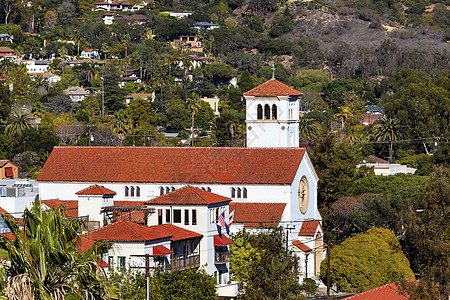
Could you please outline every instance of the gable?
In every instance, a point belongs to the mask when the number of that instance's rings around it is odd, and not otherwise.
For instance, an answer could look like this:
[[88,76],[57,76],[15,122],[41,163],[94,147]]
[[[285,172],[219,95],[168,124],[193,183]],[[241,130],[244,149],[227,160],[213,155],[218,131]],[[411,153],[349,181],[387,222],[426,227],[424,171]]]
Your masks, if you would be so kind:
[[190,147],[186,148],[176,147],[55,147],[36,180],[41,181],[96,182],[132,182],[155,183],[205,183],[238,184],[248,183],[263,184],[292,184],[305,152],[305,148],[212,148]]

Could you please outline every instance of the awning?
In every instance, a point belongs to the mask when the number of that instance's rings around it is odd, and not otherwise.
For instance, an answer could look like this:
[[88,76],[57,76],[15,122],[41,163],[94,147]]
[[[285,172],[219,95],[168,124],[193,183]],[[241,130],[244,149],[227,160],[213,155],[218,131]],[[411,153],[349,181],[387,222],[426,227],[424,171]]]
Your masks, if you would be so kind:
[[215,235],[214,238],[214,246],[225,246],[233,244],[233,241],[229,239],[229,238],[222,234],[223,235]]
[[303,243],[299,241],[293,241],[292,244],[305,253],[308,252],[312,251],[312,249],[308,247],[308,246]]
[[153,256],[163,256],[171,254],[173,254],[175,253],[171,250],[162,245],[158,245],[153,247]]
[[98,258],[97,263],[100,268],[109,268],[110,266],[110,265],[100,258]]
[[6,169],[5,167],[6,177],[13,177],[14,175],[13,176],[13,171],[12,167],[7,167]]

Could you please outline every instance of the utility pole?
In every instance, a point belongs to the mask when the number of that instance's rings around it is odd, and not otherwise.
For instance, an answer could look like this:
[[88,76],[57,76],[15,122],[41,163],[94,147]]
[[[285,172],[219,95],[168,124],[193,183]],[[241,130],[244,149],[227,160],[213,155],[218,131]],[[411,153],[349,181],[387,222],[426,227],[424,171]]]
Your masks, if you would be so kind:
[[150,300],[149,293],[151,292],[149,291],[150,285],[150,278],[149,280],[150,272],[150,257],[152,257],[148,254],[144,254],[146,255],[129,255],[132,257],[145,257],[145,267],[129,267],[132,268],[136,268],[141,269],[145,268],[146,282],[146,300]]
[[286,255],[288,255],[288,248],[289,234],[291,230],[295,229],[295,226],[293,227],[286,226],[285,230],[286,228]]
[[330,298],[330,261],[331,263],[330,254],[330,244],[328,240],[327,247],[327,281],[327,299],[329,300]]
[[104,81],[103,66],[102,68],[102,78],[101,76],[102,84],[102,110],[101,115],[103,118],[104,114]]

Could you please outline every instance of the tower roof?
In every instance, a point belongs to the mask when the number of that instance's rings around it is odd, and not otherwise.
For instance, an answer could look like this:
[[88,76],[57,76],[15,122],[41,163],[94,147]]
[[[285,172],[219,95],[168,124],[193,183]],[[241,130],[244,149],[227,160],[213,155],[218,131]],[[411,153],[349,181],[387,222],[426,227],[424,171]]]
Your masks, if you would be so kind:
[[263,83],[248,91],[243,94],[245,96],[300,96],[304,94],[294,89],[275,79],[271,79]]

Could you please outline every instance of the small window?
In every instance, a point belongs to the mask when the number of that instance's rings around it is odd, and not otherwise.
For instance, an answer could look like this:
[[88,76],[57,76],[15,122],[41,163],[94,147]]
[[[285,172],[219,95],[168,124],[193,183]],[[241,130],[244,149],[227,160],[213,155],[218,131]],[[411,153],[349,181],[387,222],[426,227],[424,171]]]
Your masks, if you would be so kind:
[[197,213],[195,209],[193,210],[192,211],[192,225],[197,225]]
[[125,189],[125,197],[128,197],[129,195],[129,187],[126,186]]
[[130,196],[133,197],[135,196],[135,188],[132,186],[130,190],[131,191]]
[[170,215],[170,209],[166,209],[166,223],[170,223],[171,218]]
[[247,189],[245,188],[243,188],[243,198],[245,198],[246,200],[247,196]]
[[160,187],[160,196],[164,195],[164,188],[162,187]]
[[270,119],[270,107],[267,103],[264,108],[264,118],[265,120]]
[[184,224],[187,225],[189,225],[189,210],[185,209],[187,210],[184,210],[185,216]]
[[140,197],[140,187],[136,187],[136,197]]
[[200,188],[204,191],[206,191],[204,187]]
[[206,191],[211,192],[211,188],[207,187]]
[[232,188],[231,191],[231,198],[235,198],[236,196],[236,192],[235,188]]
[[114,257],[112,256],[108,256],[108,263],[111,267],[114,263]]
[[258,104],[257,109],[257,119],[260,120],[262,119],[263,115],[262,105],[260,104]]
[[176,190],[175,189],[172,185],[171,190],[172,192]]
[[125,268],[126,258],[122,256],[120,256],[116,259],[118,259],[118,266],[119,270],[124,270]]
[[241,198],[241,188],[238,188],[237,191],[237,198]]
[[170,192],[170,188],[168,187],[166,187],[166,193],[169,193]]
[[276,119],[275,120],[277,119],[277,107],[274,103],[272,106],[272,119]]
[[162,213],[163,215],[162,209],[158,209],[158,225],[161,225],[163,222],[163,218]]
[[11,178],[15,177],[14,176],[13,172],[13,168],[11,167],[6,167],[5,169],[5,173],[6,177]]
[[179,209],[174,209],[173,212],[174,216],[173,217],[173,222],[176,223],[181,223],[181,210]]

